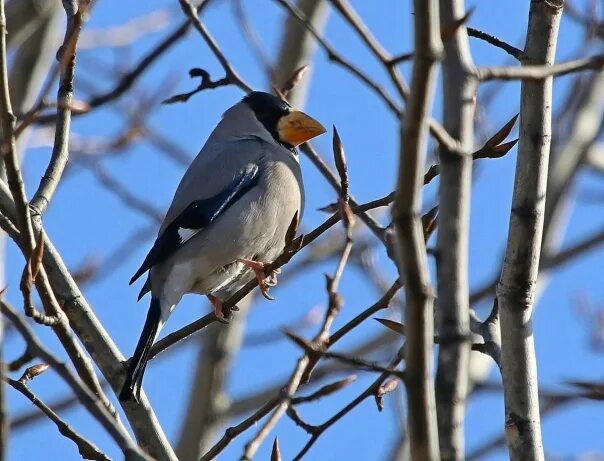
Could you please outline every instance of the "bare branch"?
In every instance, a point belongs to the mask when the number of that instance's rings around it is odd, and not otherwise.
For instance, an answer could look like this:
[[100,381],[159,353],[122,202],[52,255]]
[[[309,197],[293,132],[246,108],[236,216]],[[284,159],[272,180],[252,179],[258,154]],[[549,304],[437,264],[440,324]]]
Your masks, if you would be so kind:
[[[451,155],[443,146],[439,150],[440,170],[439,209],[439,226],[437,249],[438,304],[436,317],[439,340],[438,365],[436,376],[436,400],[438,419],[440,454],[442,461],[463,461],[465,454],[464,427],[470,348],[469,310],[468,295],[469,290],[468,271],[470,202],[473,157]],[[467,20],[469,13],[464,12],[464,0],[440,0],[441,30],[455,28],[456,32],[450,39],[445,41],[445,56],[443,62],[442,80],[444,97],[443,116],[445,129],[458,140],[465,151],[473,148],[473,128],[477,85],[472,76],[474,66],[465,27],[459,27],[460,22]],[[495,147],[500,141],[496,134],[490,141]],[[507,137],[506,126],[498,135]]]
[[430,285],[426,250],[420,216],[421,208],[421,194],[428,127],[428,119],[433,96],[437,68],[436,64],[442,53],[437,1],[415,0],[414,5],[415,50],[412,82],[405,118],[401,122],[400,135],[399,170],[396,197],[392,213],[398,242],[397,257],[399,270],[405,286],[406,296],[406,308],[404,313],[408,328],[406,352],[406,382],[412,459],[439,460],[434,390],[431,374],[433,331],[433,295]]
[[67,2],[63,2],[67,15],[67,26],[64,40],[57,54],[60,72],[60,79],[57,97],[57,112],[54,144],[50,161],[37,190],[32,199],[30,206],[38,220],[47,208],[58,185],[68,160],[69,154],[68,150],[74,87],[74,78],[77,43],[87,10],[86,3],[82,1],[74,12],[66,6]]
[[[524,81],[521,88],[520,139],[506,253],[500,280],[497,286],[497,294],[501,325],[502,353],[501,360],[506,410],[506,429],[509,453],[512,460],[544,460],[538,402],[537,371],[531,320],[540,258],[551,133],[552,77],[541,81]],[[554,62],[558,30],[563,6],[563,1],[550,1],[545,3],[531,2],[524,63],[547,67]]]
[[325,52],[330,60],[346,69],[353,75],[360,80],[379,96],[394,114],[398,115],[401,110],[398,105],[381,85],[377,83],[366,73],[352,63],[335,50],[335,48],[324,39],[308,20],[302,11],[294,5],[288,0],[273,0],[278,4],[284,8],[290,14],[304,25],[314,37]]
[[521,67],[485,67],[477,69],[477,78],[482,81],[493,80],[541,80],[565,75],[586,70],[600,71],[604,66],[604,55],[598,55],[593,57],[576,60],[549,66],[539,65],[525,65]]
[[[314,426],[311,432],[311,437],[299,453],[295,456],[294,461],[300,461],[324,432],[330,428],[341,419],[348,414],[362,402],[369,397],[378,397],[380,390],[387,379],[391,376],[391,372],[384,372],[366,389],[362,392],[354,399],[333,416],[319,426]],[[388,370],[394,369],[403,359],[403,347],[398,352],[396,357],[388,364]]]
[[16,152],[14,131],[15,125],[15,117],[13,113],[10,99],[7,66],[6,41],[7,30],[4,9],[4,0],[0,0],[0,115],[2,126],[2,141],[0,147],[0,151],[6,165],[6,172],[9,186],[17,212],[17,226],[22,236],[31,250],[34,244],[34,239],[26,194]]
[[85,384],[75,375],[71,371],[66,365],[62,363],[45,349],[37,339],[25,321],[14,312],[5,302],[0,300],[0,308],[3,314],[13,323],[26,342],[32,353],[38,357],[55,370],[70,387],[90,413],[98,420],[122,450],[127,457],[130,456],[134,459],[147,460],[148,458],[139,448],[134,445],[127,432],[117,425],[102,403],[90,392]]
[[[313,339],[312,344],[321,349],[328,345],[330,329],[336,317],[340,312],[344,301],[338,291],[339,283],[349,259],[353,243],[350,230],[351,221],[343,217],[349,209],[347,192],[348,184],[346,165],[343,148],[336,130],[334,130],[333,140],[334,156],[341,178],[341,188],[340,199],[342,203],[342,216],[347,232],[344,246],[333,276],[326,275],[326,285],[328,297],[328,306],[321,329]],[[299,360],[276,405],[275,409],[251,441],[246,444],[242,460],[251,460],[264,440],[268,436],[279,420],[289,408],[291,400],[301,384],[307,383],[313,368],[320,357],[307,351]]]
[[31,403],[37,407],[54,423],[61,434],[75,443],[81,456],[85,459],[101,461],[110,461],[109,457],[98,449],[93,443],[88,440],[63,420],[37,396],[28,389],[24,382],[14,380],[7,377],[2,377],[3,381],[7,383],[16,390],[25,396]]
[[[45,249],[43,261],[44,267],[40,274],[40,284],[37,289],[41,291],[42,299],[48,300],[50,309],[58,300],[62,304],[60,309],[69,320],[69,324],[106,378],[115,392],[119,392],[125,372],[123,356],[96,317],[48,236],[44,233]],[[145,396],[142,394],[140,403],[132,402],[122,404],[125,412],[141,446],[154,456],[169,460],[176,460],[175,456]],[[88,361],[82,359],[86,356],[81,350],[79,343],[74,340],[69,331],[64,330],[65,322],[56,324],[62,328],[59,332],[69,333],[61,337],[62,344],[67,348],[71,358],[83,379],[87,378],[86,383],[105,401],[94,373],[87,374],[86,368],[92,369]],[[15,213],[15,204],[11,199],[4,183],[0,182],[0,207],[5,214],[14,220]],[[39,233],[43,230],[39,223],[34,222],[34,230]],[[26,252],[24,244],[20,240],[15,243],[20,245],[22,252]],[[116,419],[116,425],[122,424]],[[52,290],[48,284],[52,284]],[[55,295],[57,300],[53,301]]]
[[471,27],[467,27],[467,32],[469,36],[477,38],[486,42],[496,47],[501,49],[518,60],[520,61],[522,59],[524,52],[517,48],[512,45],[505,42],[492,35],[480,30]]
[[232,84],[247,92],[252,91],[252,88],[245,82],[243,80],[232,67],[209,32],[199,18],[197,10],[188,0],[179,0],[182,9],[185,14],[206,43],[221,65],[226,74],[225,77]]

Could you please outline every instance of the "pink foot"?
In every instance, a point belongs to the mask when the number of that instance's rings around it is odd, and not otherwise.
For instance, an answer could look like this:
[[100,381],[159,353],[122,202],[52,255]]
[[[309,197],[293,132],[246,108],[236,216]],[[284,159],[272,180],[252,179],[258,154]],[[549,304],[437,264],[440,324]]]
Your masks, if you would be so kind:
[[255,274],[261,292],[264,297],[269,300],[273,300],[275,299],[268,294],[269,288],[275,286],[277,283],[277,273],[281,272],[278,270],[273,271],[267,278],[265,272],[265,268],[266,264],[264,263],[245,258],[239,258],[238,261],[253,270]]
[[207,297],[213,305],[214,313],[218,320],[223,323],[228,323],[228,321],[224,315],[223,311],[222,310],[222,301],[215,296],[211,294],[208,294]]

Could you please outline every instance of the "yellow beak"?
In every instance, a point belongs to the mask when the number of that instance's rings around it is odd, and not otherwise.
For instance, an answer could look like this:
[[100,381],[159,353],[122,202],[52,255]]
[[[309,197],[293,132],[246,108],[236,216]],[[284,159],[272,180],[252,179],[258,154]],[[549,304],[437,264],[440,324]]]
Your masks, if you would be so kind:
[[277,127],[278,134],[281,141],[285,142],[295,147],[317,136],[326,132],[326,130],[319,122],[302,112],[297,110],[293,110],[279,120]]

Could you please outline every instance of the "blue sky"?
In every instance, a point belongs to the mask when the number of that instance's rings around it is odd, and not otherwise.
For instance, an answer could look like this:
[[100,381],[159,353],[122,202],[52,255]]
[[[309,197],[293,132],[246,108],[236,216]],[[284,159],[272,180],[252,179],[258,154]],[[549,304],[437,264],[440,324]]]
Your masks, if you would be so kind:
[[[327,126],[336,125],[346,148],[352,193],[362,202],[390,193],[394,186],[398,151],[398,123],[374,94],[336,65],[329,63],[322,51],[318,51],[306,111]],[[604,298],[600,271],[603,249],[552,274],[533,318],[541,385],[558,389],[567,378],[601,379],[602,355],[589,349],[589,334],[573,308],[572,297],[581,292],[594,301]],[[69,266],[75,268],[87,258],[106,255],[136,229],[150,225],[149,219],[122,206],[117,199],[100,187],[90,172],[74,166],[65,178],[45,218],[45,227]],[[471,218],[470,271],[471,287],[478,287],[493,277],[500,262],[506,237],[516,155],[515,148],[504,159],[476,161]],[[322,436],[306,458],[314,460],[357,459],[384,459],[397,436],[399,412],[404,396],[399,392],[387,397],[385,410],[380,414],[370,399]],[[85,289],[89,302],[126,357],[132,353],[146,313],[146,299],[136,304],[137,287],[128,287],[127,282],[152,242],[140,243],[123,265],[96,284]],[[176,143],[193,158],[224,111],[243,95],[236,88],[224,88],[195,95],[188,103],[153,108],[149,124]],[[166,209],[184,169],[143,140],[103,162],[104,167],[123,184],[162,211]],[[195,341],[150,364],[144,386],[170,440],[176,442],[197,355]],[[258,300],[249,317],[246,335],[266,331],[292,322],[313,307],[327,304],[322,272],[333,272],[335,261],[327,261],[273,291],[277,301]],[[586,402],[567,408],[546,419],[543,428],[547,453],[568,456],[589,451],[604,453],[604,413],[596,402]],[[269,383],[282,382],[294,366],[299,350],[285,341],[275,346],[243,349],[234,365],[228,387],[234,398],[253,393]],[[190,67],[203,67],[214,77],[223,76],[220,67],[197,34],[192,33],[150,69],[137,88],[151,93],[167,79],[177,83],[163,98],[196,85],[186,77]],[[357,0],[352,3],[382,44],[394,55],[412,50],[412,11],[408,1],[376,0],[369,2]],[[266,78],[242,36],[227,1],[220,0],[202,16],[228,58],[247,81],[258,89],[266,89]],[[530,3],[516,0],[507,2],[478,1],[469,24],[522,47]],[[128,52],[98,49],[82,52],[78,78],[104,88],[111,88],[115,66],[124,71],[172,28],[140,38]],[[10,437],[9,459],[79,459],[76,449],[45,420]],[[170,7],[174,26],[182,20],[176,1],[121,2],[100,0],[85,28],[113,27],[158,8]],[[500,395],[485,394],[472,399],[468,409],[467,444],[470,450],[492,435],[502,433],[503,405]],[[392,91],[387,76],[336,12],[331,14],[326,30],[328,41]],[[267,0],[251,0],[244,5],[269,55],[276,56],[284,17],[283,11]],[[106,108],[76,119],[73,131],[83,137],[112,136],[124,126],[123,110],[135,107],[137,101],[131,97],[123,100],[119,110]],[[340,288],[346,304],[334,327],[340,326],[378,298],[376,291],[352,265],[345,273]],[[334,192],[305,158],[301,158],[308,202],[302,224],[310,229],[326,217],[316,209],[335,200]],[[311,423],[320,423],[335,413],[373,380],[372,374],[360,372],[356,383],[338,394],[301,408],[302,416]],[[519,83],[506,83],[485,115],[489,132],[493,132],[519,110]],[[598,204],[580,204],[573,210],[565,242],[570,242],[603,224]],[[109,454],[119,459],[117,448],[84,410],[65,411],[65,418]],[[188,295],[163,330],[168,333],[204,314],[208,308],[204,299]],[[306,441],[307,435],[285,418],[276,428],[285,460],[293,457]],[[24,168],[29,193],[33,193],[48,159],[50,147],[28,149]],[[562,23],[557,61],[574,57],[584,38],[576,24],[565,18]],[[66,392],[66,386],[50,371],[31,383],[32,390],[48,401]],[[8,299],[19,306],[18,278],[24,261],[11,245],[7,264]],[[510,63],[504,53],[472,39],[472,51],[477,66]],[[380,325],[369,321],[334,348],[343,351],[382,331]],[[253,428],[230,445],[222,459],[238,459],[244,445],[254,433]],[[9,390],[9,411],[15,415],[32,407],[21,395]],[[331,137],[328,133],[313,143],[331,164]],[[598,188],[598,176],[583,174],[576,188],[580,190]],[[62,351],[51,333],[37,325],[36,332],[61,356]],[[21,342],[10,336],[4,357],[11,359],[21,351]],[[390,282],[397,276],[391,263],[378,251],[380,265]],[[554,108],[561,99],[568,78],[555,83]],[[437,182],[425,189],[426,208],[435,201]],[[256,458],[268,459],[272,437]],[[485,460],[506,459],[506,453],[500,450]],[[439,94],[433,113],[440,114]],[[411,66],[401,66],[408,79]],[[499,382],[498,374],[492,373],[491,380]]]

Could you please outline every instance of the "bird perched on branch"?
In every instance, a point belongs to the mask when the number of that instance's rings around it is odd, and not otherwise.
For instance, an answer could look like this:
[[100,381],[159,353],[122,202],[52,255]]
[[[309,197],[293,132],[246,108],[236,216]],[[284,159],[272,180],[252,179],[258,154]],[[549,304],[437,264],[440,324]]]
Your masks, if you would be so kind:
[[278,97],[262,92],[251,92],[227,111],[181,180],[154,244],[141,266],[132,277],[130,285],[148,271],[148,277],[137,299],[151,291],[151,303],[143,330],[130,363],[126,379],[120,394],[120,400],[138,399],[143,377],[151,347],[163,325],[184,294],[196,293],[208,296],[219,319],[223,319],[222,303],[254,277],[258,279],[263,295],[276,281],[273,274],[267,279],[264,270],[265,264],[272,262],[284,250],[286,235],[291,223],[301,218],[304,204],[303,186],[296,146],[326,131],[322,125],[304,113],[294,109]]

